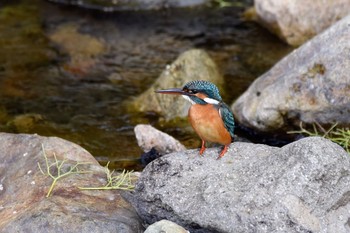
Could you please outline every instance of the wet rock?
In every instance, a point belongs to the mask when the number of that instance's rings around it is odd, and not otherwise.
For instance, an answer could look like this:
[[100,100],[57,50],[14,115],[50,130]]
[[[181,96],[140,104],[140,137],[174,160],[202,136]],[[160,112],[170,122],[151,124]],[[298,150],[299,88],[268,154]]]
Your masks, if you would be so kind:
[[292,0],[288,1],[272,0],[255,0],[254,2],[256,11],[258,16],[258,21],[289,44],[295,46],[300,45],[314,36],[318,34],[340,19],[346,16],[350,11],[350,2],[346,0],[323,1],[319,0],[296,1]]
[[150,151],[146,152],[145,151],[142,155],[141,153],[141,160],[140,158],[141,164],[144,167],[151,162],[156,159],[162,156],[162,154],[161,154],[154,148],[153,147]]
[[350,228],[348,222],[350,215],[350,159],[348,154],[339,146],[326,139],[318,137],[312,137],[303,139],[280,148],[257,144],[236,142],[232,144],[226,155],[222,159],[216,160],[219,149],[207,149],[203,156],[198,156],[198,150],[191,150],[166,155],[154,161],[145,168],[136,186],[135,193],[129,197],[141,217],[148,223],[152,223],[162,219],[168,219],[188,229],[191,233],[202,232],[226,232],[277,232],[333,232],[342,233],[349,232]]
[[[96,187],[105,185],[105,171],[87,151],[77,145],[55,137],[43,137],[35,135],[0,133],[0,226],[1,232],[90,232],[143,232],[140,220],[132,206],[121,197],[119,192],[115,190],[81,190],[77,187]],[[84,174],[72,174],[58,180],[50,197],[45,197],[52,182],[50,178],[39,171],[38,162],[46,172],[45,159],[42,146],[50,164],[54,163],[53,154],[59,161],[66,160],[64,167],[68,169],[78,163],[86,162],[90,164],[79,165],[79,169],[91,172]],[[55,174],[57,166],[52,166],[50,170]]]
[[117,0],[119,1],[113,0],[50,0],[48,1],[74,5],[86,8],[92,9],[96,9],[108,12],[126,10],[155,10],[167,8],[182,7],[192,7],[210,3],[210,0]]
[[151,225],[146,229],[145,233],[165,233],[163,232],[170,233],[190,233],[182,227],[170,221],[166,220],[161,220]]
[[165,89],[175,87],[182,87],[188,82],[194,80],[207,80],[212,82],[220,87],[223,83],[223,78],[219,73],[217,66],[205,51],[197,49],[193,49],[185,52],[179,56],[175,62],[167,67],[156,81],[148,90],[132,101],[131,108],[135,109],[142,112],[151,111],[159,113],[168,121],[177,117],[187,117],[189,103],[178,96],[172,96],[168,95],[156,94],[154,90]]
[[263,131],[271,131],[279,129],[289,129],[292,127],[299,127],[300,121],[311,124],[316,122],[322,125],[333,124],[337,122],[341,125],[350,125],[350,77],[347,72],[350,68],[349,58],[350,44],[350,16],[346,17],[287,56],[279,62],[267,72],[258,78],[249,88],[232,106],[236,120],[247,126]]
[[13,120],[8,123],[9,128],[10,127],[13,127],[16,132],[29,132],[35,125],[44,120],[44,118],[43,116],[39,114],[35,114],[27,113],[28,114],[24,114],[16,116]]
[[136,126],[135,126],[134,130],[137,141],[139,146],[143,151],[148,152],[153,148],[158,152],[163,155],[168,153],[182,151],[186,150],[186,148],[177,140],[171,136],[156,129],[150,125],[140,124]]

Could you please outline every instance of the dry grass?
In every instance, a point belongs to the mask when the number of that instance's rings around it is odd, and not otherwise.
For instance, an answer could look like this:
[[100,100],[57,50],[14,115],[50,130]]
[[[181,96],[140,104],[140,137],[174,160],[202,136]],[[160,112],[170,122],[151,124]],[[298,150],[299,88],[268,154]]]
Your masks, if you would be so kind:
[[287,133],[300,134],[301,134],[309,136],[320,136],[328,139],[340,145],[341,146],[350,154],[350,129],[348,128],[337,128],[337,123],[332,126],[327,130],[324,129],[321,125],[317,124],[313,124],[313,128],[312,130],[308,130],[303,127],[302,122],[300,125],[300,130],[294,131],[290,131]]

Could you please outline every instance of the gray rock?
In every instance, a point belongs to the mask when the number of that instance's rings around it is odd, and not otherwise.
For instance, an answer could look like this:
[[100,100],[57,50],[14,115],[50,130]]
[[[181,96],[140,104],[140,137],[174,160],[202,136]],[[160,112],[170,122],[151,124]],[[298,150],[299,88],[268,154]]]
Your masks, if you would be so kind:
[[148,152],[153,148],[155,148],[158,153],[162,154],[167,154],[173,152],[183,151],[187,149],[178,141],[171,136],[156,129],[150,125],[140,124],[136,126],[135,126],[134,130],[137,141],[139,146],[144,152]]
[[333,124],[337,121],[339,125],[350,125],[350,77],[348,73],[350,66],[349,56],[350,52],[350,15],[349,15],[287,56],[279,62],[266,73],[259,77],[249,88],[246,92],[242,94],[232,107],[236,120],[247,126],[263,131],[271,131],[279,129],[288,129],[292,127],[299,127],[301,121],[309,124],[317,122],[322,125]]
[[315,0],[309,0],[297,2],[293,0],[286,1],[274,0],[255,0],[254,4],[258,18],[258,21],[289,44],[295,46],[300,45],[330,26],[340,19],[349,14],[350,10],[350,1],[346,0],[335,0],[331,1]]
[[161,220],[149,226],[144,233],[189,233],[189,231],[188,231],[182,227],[170,221],[166,220]]
[[[103,186],[106,181],[106,175],[103,168],[98,163],[88,152],[76,144],[54,137],[42,137],[37,135],[15,134],[0,133],[0,231],[8,233],[16,232],[39,233],[71,232],[75,233],[94,232],[123,232],[127,233],[144,232],[140,220],[132,206],[121,197],[120,192],[113,190],[81,190],[77,187],[96,187]],[[50,178],[42,174],[37,166],[39,162],[45,172],[45,158],[43,154],[42,145],[51,165],[54,161],[53,154],[60,161],[66,159],[64,170],[78,162],[89,162],[89,164],[79,166],[80,169],[91,172],[84,174],[72,174],[58,180],[50,197],[45,197],[52,182]],[[55,165],[50,171],[56,175]]]
[[124,10],[157,10],[166,8],[189,7],[193,7],[203,5],[211,2],[208,0],[50,0],[48,1],[80,6],[85,8],[96,9],[107,12],[119,11]]
[[187,51],[180,55],[175,62],[167,67],[153,85],[146,91],[129,104],[132,108],[142,112],[150,111],[157,112],[164,116],[165,120],[170,120],[179,117],[187,117],[189,107],[189,103],[178,96],[158,94],[155,93],[155,90],[177,87],[182,87],[186,83],[193,80],[205,80],[210,81],[219,86],[223,84],[223,77],[219,74],[217,66],[205,51],[197,49],[194,49]]
[[303,139],[280,148],[257,144],[234,142],[223,159],[217,160],[218,148],[206,150],[203,157],[198,155],[198,150],[192,150],[166,155],[156,160],[147,166],[142,173],[136,187],[135,193],[129,197],[139,214],[146,222],[151,223],[166,218],[188,229],[191,233],[202,232],[240,232],[244,233],[255,232],[279,233],[284,232],[334,232],[341,233],[350,232],[349,220],[350,216],[350,157],[340,146],[318,136]]

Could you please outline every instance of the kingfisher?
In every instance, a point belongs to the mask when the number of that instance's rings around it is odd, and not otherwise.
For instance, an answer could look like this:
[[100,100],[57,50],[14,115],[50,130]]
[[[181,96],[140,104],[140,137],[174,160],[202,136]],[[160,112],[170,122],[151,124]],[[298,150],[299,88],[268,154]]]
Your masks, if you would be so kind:
[[233,140],[234,134],[234,119],[233,114],[228,105],[223,102],[218,89],[214,84],[208,81],[200,80],[187,82],[182,88],[173,88],[162,90],[157,90],[155,93],[181,95],[192,104],[188,112],[188,118],[190,123],[197,134],[198,134],[202,141],[201,149],[199,153],[202,155],[206,148],[205,146],[206,142],[218,143],[224,146],[218,157],[219,160],[227,151],[230,144]]

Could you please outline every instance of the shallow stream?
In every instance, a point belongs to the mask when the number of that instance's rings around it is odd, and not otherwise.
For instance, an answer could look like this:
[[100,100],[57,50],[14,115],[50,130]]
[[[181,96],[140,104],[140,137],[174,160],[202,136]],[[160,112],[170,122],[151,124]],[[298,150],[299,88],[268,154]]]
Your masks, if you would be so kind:
[[150,123],[180,140],[189,148],[197,148],[200,142],[197,136],[180,128],[162,128],[157,122],[157,116],[152,114],[127,113],[123,107],[123,101],[141,93],[149,87],[160,74],[167,64],[172,63],[182,52],[192,48],[201,48],[206,50],[216,62],[226,81],[226,90],[225,102],[230,104],[260,75],[265,72],[292,49],[255,23],[242,20],[241,15],[248,6],[230,7],[226,8],[210,7],[191,9],[170,9],[158,11],[115,12],[109,13],[81,8],[50,3],[42,0],[24,0],[22,1],[6,1],[0,4],[0,131],[18,133],[35,133],[45,136],[58,136],[76,143],[88,150],[103,164],[110,160],[115,168],[141,169],[138,160],[142,151],[138,148],[133,129],[136,123]]

